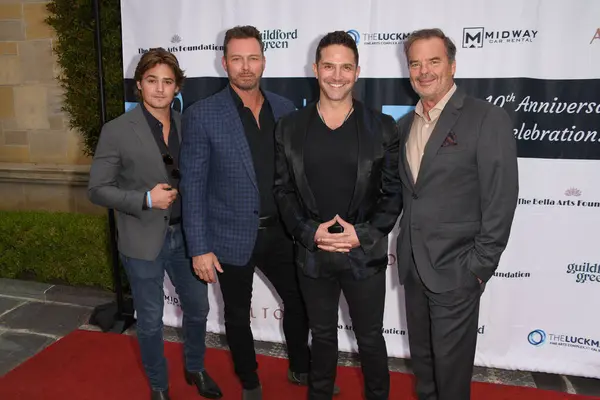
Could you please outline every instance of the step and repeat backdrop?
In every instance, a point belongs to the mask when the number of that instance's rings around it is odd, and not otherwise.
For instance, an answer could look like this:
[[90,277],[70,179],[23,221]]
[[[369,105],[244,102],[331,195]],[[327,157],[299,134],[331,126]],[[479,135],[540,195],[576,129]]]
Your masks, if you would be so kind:
[[[456,81],[466,92],[504,108],[511,115],[518,144],[520,175],[519,203],[508,248],[482,299],[476,364],[481,366],[542,371],[600,378],[600,281],[600,42],[600,3],[593,0],[540,0],[523,2],[519,0],[432,0],[426,4],[395,0],[314,0],[292,1],[128,0],[122,2],[123,70],[126,110],[136,105],[133,74],[140,55],[152,47],[163,47],[176,54],[188,78],[173,107],[181,111],[197,100],[210,96],[228,84],[221,62],[225,30],[236,25],[255,25],[263,34],[267,62],[262,87],[290,98],[299,108],[316,99],[319,92],[311,70],[318,41],[327,31],[346,30],[356,40],[360,54],[361,75],[354,95],[374,108],[398,118],[413,109],[417,99],[410,86],[402,46],[409,33],[419,28],[440,27],[454,40],[458,49]],[[395,230],[389,237],[390,246],[384,331],[390,357],[409,357],[403,290],[396,277]],[[254,284],[251,320],[256,340],[282,342],[283,305],[268,282],[258,272]],[[339,349],[357,351],[351,320],[342,298],[339,316]],[[217,283],[209,291],[211,307],[208,329],[213,332],[224,332],[223,303]],[[182,320],[177,294],[166,277],[164,323],[178,327]]]

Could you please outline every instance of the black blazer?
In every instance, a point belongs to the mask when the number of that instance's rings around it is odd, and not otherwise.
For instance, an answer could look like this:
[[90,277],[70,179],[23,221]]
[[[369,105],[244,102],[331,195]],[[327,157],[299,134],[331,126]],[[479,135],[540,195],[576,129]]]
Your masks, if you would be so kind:
[[[358,167],[354,194],[349,207],[348,222],[354,224],[361,246],[351,250],[348,254],[352,270],[356,279],[363,279],[386,267],[388,262],[388,244],[387,235],[393,228],[402,209],[401,183],[398,170],[399,150],[399,138],[395,122],[392,117],[366,108],[361,102],[354,100],[354,109],[358,124]],[[275,170],[274,195],[284,223],[290,234],[294,237],[296,248],[296,262],[306,275],[318,278],[321,259],[318,255],[321,251],[314,242],[315,233],[321,222],[314,197],[307,180],[304,169],[304,143],[308,129],[313,119],[318,118],[316,102],[281,119],[277,125],[275,132]]]

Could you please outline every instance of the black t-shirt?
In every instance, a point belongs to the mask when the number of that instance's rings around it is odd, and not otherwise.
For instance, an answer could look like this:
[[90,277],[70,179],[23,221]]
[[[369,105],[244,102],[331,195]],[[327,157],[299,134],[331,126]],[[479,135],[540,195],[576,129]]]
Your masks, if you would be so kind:
[[[357,175],[358,159],[358,135],[356,118],[353,113],[341,126],[334,130],[327,127],[320,117],[315,118],[309,127],[305,144],[304,155],[305,171],[309,185],[315,198],[320,216],[323,222],[331,219],[337,214],[346,220],[349,208],[354,192]],[[351,268],[346,253],[334,253],[323,251],[317,255],[321,268],[319,275],[324,278],[336,275],[340,272]]]
[[356,118],[353,112],[342,125],[333,131],[327,127],[320,117],[314,118],[308,130],[307,137],[305,142],[304,157],[305,170],[307,179],[316,201],[320,216],[323,222],[331,219],[337,214],[346,219],[354,192],[357,175],[358,155],[358,143]]

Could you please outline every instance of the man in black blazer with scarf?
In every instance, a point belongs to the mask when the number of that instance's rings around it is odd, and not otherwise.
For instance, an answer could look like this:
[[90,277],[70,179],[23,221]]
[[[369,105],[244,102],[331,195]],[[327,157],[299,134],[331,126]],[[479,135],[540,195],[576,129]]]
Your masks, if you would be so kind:
[[337,362],[337,331],[339,298],[342,290],[347,300],[358,344],[365,383],[365,393],[368,400],[389,398],[389,377],[386,345],[382,334],[388,243],[387,236],[395,224],[401,210],[401,185],[398,168],[398,137],[393,118],[371,110],[352,98],[352,89],[359,75],[357,46],[346,32],[338,31],[327,34],[319,43],[313,68],[320,87],[320,101],[283,118],[276,127],[275,174],[274,193],[285,225],[294,238],[300,285],[306,303],[312,337],[312,359],[309,383],[309,400],[332,399]]

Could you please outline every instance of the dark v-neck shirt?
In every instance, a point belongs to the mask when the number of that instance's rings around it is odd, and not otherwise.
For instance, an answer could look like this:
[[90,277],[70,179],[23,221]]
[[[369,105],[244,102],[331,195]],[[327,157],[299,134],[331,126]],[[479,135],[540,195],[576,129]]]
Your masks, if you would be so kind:
[[275,216],[278,214],[272,190],[274,182],[274,138],[275,120],[272,109],[263,91],[264,101],[259,114],[259,125],[257,122],[250,108],[244,106],[243,102],[234,89],[230,87],[230,91],[240,117],[251,152],[255,173],[260,196],[260,217]]
[[334,130],[328,128],[317,114],[312,120],[309,126],[305,143],[304,154],[305,171],[308,182],[316,201],[320,216],[323,222],[331,219],[337,214],[346,220],[354,192],[357,175],[358,157],[358,150],[357,123],[354,111],[341,126]]

